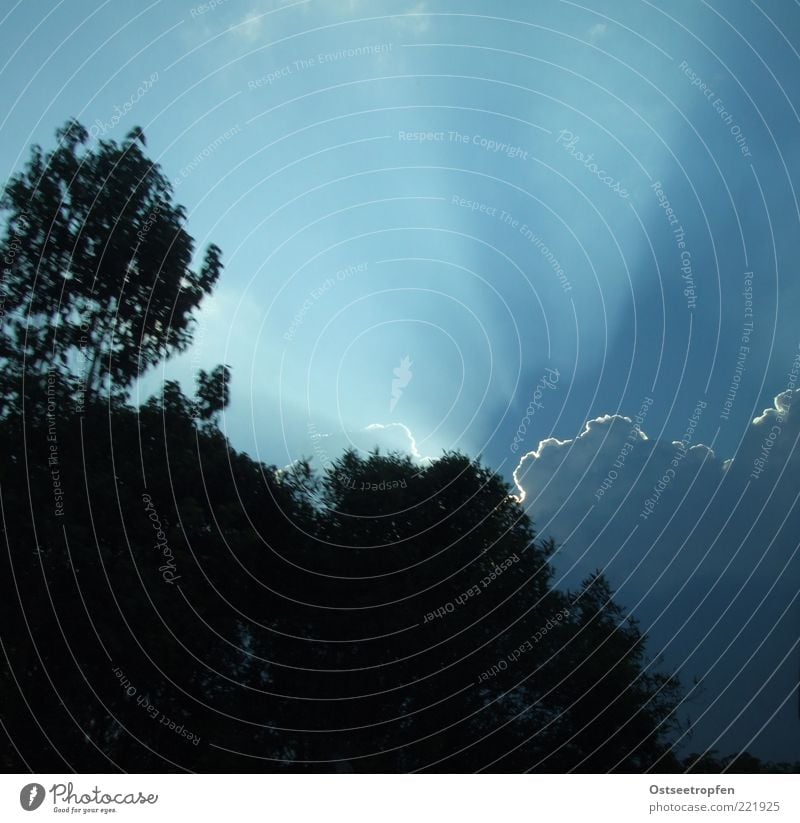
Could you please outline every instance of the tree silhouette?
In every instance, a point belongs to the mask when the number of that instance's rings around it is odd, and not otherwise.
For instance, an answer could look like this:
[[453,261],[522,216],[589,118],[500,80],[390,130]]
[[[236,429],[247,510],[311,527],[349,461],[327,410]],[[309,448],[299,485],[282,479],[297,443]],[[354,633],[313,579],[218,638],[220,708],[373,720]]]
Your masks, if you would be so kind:
[[209,372],[201,369],[198,373],[197,382],[198,386],[197,393],[198,402],[196,406],[197,416],[204,421],[212,421],[228,406],[230,399],[229,387],[230,381],[230,367],[223,365],[218,365]]
[[198,275],[190,269],[193,244],[165,177],[141,154],[142,132],[88,149],[85,129],[73,121],[59,132],[60,146],[46,157],[36,148],[25,171],[8,183],[2,204],[11,212],[3,246],[7,269],[0,353],[5,406],[0,418],[0,516],[5,544],[0,567],[0,647],[7,663],[0,671],[0,733],[9,739],[0,761],[6,769],[45,772],[192,771],[790,771],[798,766],[762,763],[746,753],[720,759],[713,751],[680,760],[673,751],[681,686],[646,655],[646,639],[601,574],[592,576],[575,592],[557,589],[550,560],[556,545],[540,537],[507,483],[479,461],[455,452],[421,464],[399,454],[346,452],[319,475],[304,460],[279,470],[234,450],[218,426],[229,399],[230,370],[225,365],[199,373],[195,398],[171,380],[138,409],[127,403],[125,390],[143,369],[191,341],[191,314],[220,275],[220,251],[211,245]]
[[45,154],[35,145],[26,167],[6,184],[0,207],[8,213],[7,230],[0,249],[5,262],[4,348],[0,353],[6,373],[32,380],[55,368],[91,396],[104,387],[120,393],[142,372],[163,357],[186,348],[191,340],[191,314],[210,291],[221,273],[220,249],[211,244],[198,271],[191,269],[194,243],[183,227],[185,210],[172,202],[172,187],[160,168],[143,154],[144,135],[137,126],[120,144],[107,140],[90,147],[87,129],[73,119],[57,132],[58,148]]

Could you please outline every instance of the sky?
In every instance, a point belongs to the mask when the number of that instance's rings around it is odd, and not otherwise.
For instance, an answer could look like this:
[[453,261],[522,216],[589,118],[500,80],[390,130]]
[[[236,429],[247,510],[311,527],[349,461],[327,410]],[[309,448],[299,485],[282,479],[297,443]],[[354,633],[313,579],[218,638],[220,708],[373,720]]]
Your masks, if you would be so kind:
[[[50,148],[56,127],[75,116],[97,137],[120,139],[135,125],[143,127],[149,152],[172,181],[200,253],[211,241],[221,247],[226,271],[199,314],[193,348],[142,378],[134,393],[142,401],[171,376],[191,390],[195,372],[225,362],[233,368],[232,401],[222,423],[234,446],[279,467],[306,456],[319,468],[349,443],[405,449],[421,459],[457,448],[478,456],[517,486],[540,531],[562,540],[558,570],[571,585],[590,568],[604,567],[669,663],[741,697],[741,715],[721,736],[718,749],[745,745],[764,756],[800,759],[797,702],[798,574],[795,523],[797,415],[789,409],[798,373],[798,166],[800,7],[780,0],[558,1],[490,3],[485,0],[221,0],[127,4],[120,1],[6,3],[1,5],[0,170],[6,177],[22,166],[34,142]],[[717,736],[735,701],[697,696],[695,743]],[[709,636],[675,632],[675,616],[695,607],[708,618]],[[674,458],[678,441],[690,446],[647,518],[639,517]],[[754,463],[776,424],[765,467],[753,479]],[[764,671],[775,672],[774,681],[747,707]],[[733,643],[714,669],[702,643],[720,649]],[[773,627],[757,658],[746,659]]]

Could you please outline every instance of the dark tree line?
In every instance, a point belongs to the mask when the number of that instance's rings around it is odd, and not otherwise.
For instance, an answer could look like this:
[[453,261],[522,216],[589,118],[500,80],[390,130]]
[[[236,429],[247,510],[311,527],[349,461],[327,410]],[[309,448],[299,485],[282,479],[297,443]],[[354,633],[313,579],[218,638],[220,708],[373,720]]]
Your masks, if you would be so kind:
[[36,147],[25,170],[9,182],[0,203],[8,215],[3,244],[0,442],[0,497],[3,537],[0,705],[5,770],[62,771],[477,771],[756,771],[770,767],[745,754],[723,760],[710,752],[680,760],[671,746],[679,730],[680,685],[647,657],[645,636],[617,603],[605,578],[595,574],[575,593],[554,588],[550,542],[540,540],[507,484],[479,462],[452,452],[423,467],[400,455],[346,453],[321,475],[304,462],[282,471],[232,449],[216,423],[229,398],[230,371],[224,366],[200,374],[193,398],[174,382],[138,409],[125,400],[131,383],[158,360],[190,345],[193,313],[221,274],[220,250],[211,245],[197,271],[193,269],[194,246],[166,177],[143,153],[144,136],[136,129],[120,144],[107,140],[90,147],[86,130],[73,121],[58,133],[58,147],[46,155]]

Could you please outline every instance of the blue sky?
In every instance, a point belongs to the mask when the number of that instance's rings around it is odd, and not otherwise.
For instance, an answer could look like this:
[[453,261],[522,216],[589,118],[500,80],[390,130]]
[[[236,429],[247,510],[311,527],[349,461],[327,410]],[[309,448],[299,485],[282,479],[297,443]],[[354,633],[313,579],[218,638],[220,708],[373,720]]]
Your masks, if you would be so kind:
[[[701,431],[711,441],[721,423],[717,408],[735,369],[743,273],[754,270],[758,332],[747,361],[748,376],[716,441],[722,452],[734,450],[743,426],[778,392],[794,346],[790,300],[795,288],[789,263],[798,254],[791,172],[796,168],[794,60],[797,15],[784,5],[671,3],[668,11],[647,3],[512,3],[502,13],[480,2],[227,2],[215,4],[157,3],[133,10],[114,2],[49,6],[47,16],[12,7],[2,29],[12,55],[4,74],[4,121],[0,141],[6,173],[20,165],[32,141],[50,146],[54,129],[72,114],[87,124],[111,123],[116,107],[138,96],[132,108],[105,135],[121,137],[134,123],[144,126],[150,152],[178,184],[177,197],[189,210],[188,226],[200,245],[214,241],[225,251],[226,273],[201,322],[209,323],[202,347],[172,366],[187,378],[196,366],[225,361],[234,366],[234,402],[225,423],[234,442],[278,463],[307,451],[307,419],[332,432],[394,421],[408,424],[426,454],[457,446],[478,453],[510,474],[509,444],[545,366],[558,367],[563,380],[536,418],[529,445],[549,435],[572,437],[587,419],[608,412],[633,413],[645,394],[657,399],[650,425],[675,438],[686,413],[701,396],[712,401]],[[677,245],[651,186],[658,181],[686,232],[697,304],[688,308]],[[282,336],[311,293],[338,271],[364,263],[369,267],[314,299],[290,343]],[[387,413],[392,371],[409,354],[414,376],[393,415]],[[741,131],[751,156],[744,156],[723,116],[681,68],[683,63],[708,86]],[[629,191],[624,199],[587,167],[576,150]],[[553,265],[523,230],[526,225],[551,252]],[[440,138],[418,142],[399,135],[420,132]],[[484,205],[483,211],[453,203],[453,197]],[[571,289],[567,292],[552,267],[559,265]]]
[[[233,367],[233,400],[223,422],[233,444],[279,466],[305,455],[321,462],[317,432],[338,446],[375,423],[366,438],[416,448],[423,456],[458,447],[483,458],[510,479],[522,456],[548,437],[571,442],[590,420],[611,414],[635,415],[645,398],[653,398],[645,427],[650,440],[679,440],[699,400],[707,404],[697,422],[695,442],[710,444],[719,460],[734,458],[755,417],[783,391],[798,347],[798,164],[800,8],[782,0],[650,3],[645,0],[490,4],[484,0],[382,0],[159,2],[139,7],[117,1],[4,5],[1,154],[4,175],[20,167],[34,142],[50,147],[55,129],[71,115],[117,139],[138,124],[188,212],[188,228],[201,248],[212,241],[223,249],[226,268],[215,295],[201,311],[194,349],[142,380],[142,395],[155,392],[163,375],[178,376],[190,388],[194,371],[224,361]],[[509,448],[546,369],[561,375],[526,424],[521,451]],[[401,395],[390,411],[394,373],[406,356],[412,363]],[[741,360],[743,323],[754,322],[745,358]],[[738,387],[726,417],[724,404],[734,379]],[[112,117],[135,99],[117,124]],[[751,271],[752,297],[743,293]]]

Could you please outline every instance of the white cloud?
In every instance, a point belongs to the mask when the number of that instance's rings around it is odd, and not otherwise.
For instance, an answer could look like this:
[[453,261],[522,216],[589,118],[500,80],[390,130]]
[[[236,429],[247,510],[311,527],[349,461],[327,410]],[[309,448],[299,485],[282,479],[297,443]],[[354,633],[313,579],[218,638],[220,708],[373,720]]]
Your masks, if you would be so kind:
[[[414,460],[421,461],[430,460],[419,452],[416,441],[411,431],[405,424],[399,423],[382,424],[374,423],[366,427],[361,438],[362,442],[368,444],[375,440],[379,446],[383,443],[382,450],[398,451],[409,454]],[[372,447],[368,445],[368,449]]]
[[430,457],[422,455],[412,432],[404,423],[391,423],[387,424],[373,423],[362,429],[343,431],[336,433],[321,432],[314,426],[309,428],[307,442],[303,444],[301,451],[297,458],[309,458],[312,468],[318,471],[328,467],[347,450],[354,450],[364,458],[377,447],[382,454],[397,453],[410,456],[413,461],[421,466],[431,461]]
[[761,415],[754,419],[753,425],[766,425],[779,417],[786,418],[792,415],[796,418],[799,412],[792,412],[793,399],[795,400],[800,392],[785,391],[774,398],[773,406],[763,410]]
[[256,10],[252,10],[245,15],[241,22],[232,27],[233,32],[243,39],[252,42],[257,40],[263,31],[265,18],[265,13]]
[[606,34],[608,27],[607,23],[597,23],[590,27],[587,33],[589,39],[594,42]]
[[[797,534],[800,529],[800,515],[795,504],[800,492],[800,462],[796,445],[800,430],[800,390],[776,396],[773,406],[751,422],[733,459],[723,461],[707,446],[696,442],[686,449],[680,443],[651,440],[635,429],[630,418],[612,414],[589,421],[575,439],[547,439],[521,459],[513,475],[539,531],[562,542],[554,562],[565,583],[574,586],[589,572],[602,568],[617,588],[619,601],[632,609],[650,638],[648,648],[653,655],[662,650],[667,664],[678,669],[686,685],[696,676],[704,679],[704,693],[694,697],[688,712],[696,720],[694,748],[713,739],[732,723],[715,747],[727,753],[743,746],[772,757],[797,759],[800,728],[797,711],[797,659],[800,565]],[[791,698],[764,730],[759,729],[787,696]],[[761,730],[759,742],[749,742]]]

